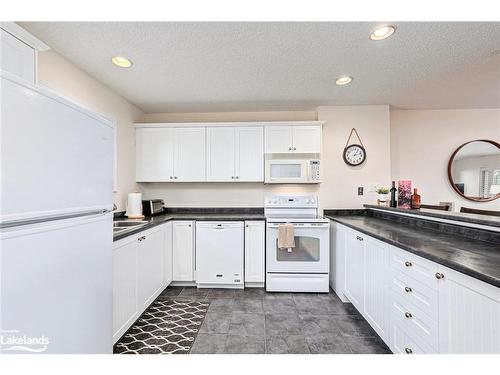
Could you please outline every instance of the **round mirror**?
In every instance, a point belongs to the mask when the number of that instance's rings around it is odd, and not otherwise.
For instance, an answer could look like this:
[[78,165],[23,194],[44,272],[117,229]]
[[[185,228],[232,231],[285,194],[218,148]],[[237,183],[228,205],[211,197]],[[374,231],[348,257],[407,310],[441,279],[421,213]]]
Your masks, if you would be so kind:
[[475,140],[466,143],[457,148],[450,158],[448,166],[448,176],[451,184],[455,191],[465,198],[474,201],[484,202],[493,200],[500,197],[500,144],[494,141],[486,140]]

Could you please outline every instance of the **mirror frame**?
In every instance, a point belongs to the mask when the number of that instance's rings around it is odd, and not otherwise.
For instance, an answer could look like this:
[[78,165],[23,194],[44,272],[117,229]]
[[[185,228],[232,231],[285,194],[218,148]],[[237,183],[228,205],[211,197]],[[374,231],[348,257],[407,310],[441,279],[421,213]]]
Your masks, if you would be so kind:
[[465,143],[459,146],[452,154],[449,160],[448,165],[448,178],[451,185],[454,190],[462,197],[468,200],[476,202],[488,202],[500,198],[500,194],[490,198],[475,198],[469,197],[462,193],[455,185],[452,175],[452,165],[455,155],[465,146],[473,142],[484,142],[489,143],[497,147],[500,151],[500,144],[494,141],[490,140],[480,139],[476,139],[478,140],[473,140]]

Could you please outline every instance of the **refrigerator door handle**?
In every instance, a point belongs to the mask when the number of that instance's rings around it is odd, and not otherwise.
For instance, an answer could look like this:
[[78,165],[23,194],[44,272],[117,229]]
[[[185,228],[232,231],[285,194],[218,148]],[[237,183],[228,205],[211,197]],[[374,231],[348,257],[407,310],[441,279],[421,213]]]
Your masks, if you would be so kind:
[[8,221],[0,223],[0,228],[8,228],[29,225],[47,222],[54,221],[63,220],[81,217],[88,216],[100,215],[104,215],[114,211],[107,209],[100,209],[98,210],[94,210],[63,215],[51,216],[18,220]]

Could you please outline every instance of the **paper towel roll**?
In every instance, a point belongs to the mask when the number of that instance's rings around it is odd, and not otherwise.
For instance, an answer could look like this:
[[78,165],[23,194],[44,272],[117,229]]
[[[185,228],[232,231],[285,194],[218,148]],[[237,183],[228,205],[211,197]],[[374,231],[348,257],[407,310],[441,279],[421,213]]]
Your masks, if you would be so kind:
[[142,194],[138,192],[134,192],[136,193],[129,193],[128,195],[127,208],[125,215],[126,216],[130,218],[142,218],[144,217],[142,213]]

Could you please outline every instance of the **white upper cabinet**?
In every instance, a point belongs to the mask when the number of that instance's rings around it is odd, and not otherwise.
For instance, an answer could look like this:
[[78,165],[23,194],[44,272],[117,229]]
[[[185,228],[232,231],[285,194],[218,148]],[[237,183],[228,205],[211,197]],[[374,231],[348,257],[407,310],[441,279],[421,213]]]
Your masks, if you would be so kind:
[[205,181],[205,128],[201,127],[197,128],[178,128],[156,127],[138,127],[136,130],[136,182],[171,182],[194,181]]
[[136,128],[136,182],[172,181],[174,176],[174,128]]
[[234,181],[235,177],[235,129],[232,127],[209,127],[207,130],[207,181]]
[[263,127],[239,127],[235,129],[236,149],[235,171],[236,181],[245,182],[260,182],[264,181],[264,142]]
[[0,28],[1,46],[0,50],[2,51],[0,59],[0,66],[2,70],[13,74],[27,81],[31,84],[35,84],[35,72],[36,68],[35,63],[35,50],[17,38]]
[[321,153],[321,125],[309,125],[307,126],[269,126],[265,128],[265,140],[266,144],[265,151],[267,153]]
[[263,127],[209,127],[207,130],[207,181],[230,182],[241,182],[264,181],[264,176],[263,167],[264,163],[263,156]]
[[174,161],[174,179],[179,182],[188,181],[206,181],[206,154],[205,150],[206,142],[206,129],[203,127],[198,127],[196,128],[175,128]]
[[265,128],[265,153],[286,153],[293,152],[292,129],[290,126],[269,126]]
[[321,153],[321,126],[292,126],[293,152],[298,153]]
[[295,124],[291,122],[278,125],[263,123],[213,123],[212,127],[198,124],[136,124],[136,182],[264,182],[264,153],[310,153],[319,154],[321,150],[321,125],[317,122]]

